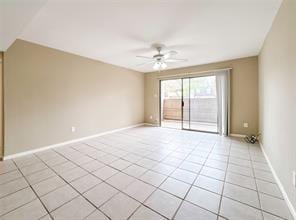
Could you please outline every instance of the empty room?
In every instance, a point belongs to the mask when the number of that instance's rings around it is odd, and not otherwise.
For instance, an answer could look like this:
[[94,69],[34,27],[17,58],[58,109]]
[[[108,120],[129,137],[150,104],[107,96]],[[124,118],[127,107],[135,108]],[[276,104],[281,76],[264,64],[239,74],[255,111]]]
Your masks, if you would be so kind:
[[0,220],[296,220],[296,100],[296,0],[25,0],[0,0]]

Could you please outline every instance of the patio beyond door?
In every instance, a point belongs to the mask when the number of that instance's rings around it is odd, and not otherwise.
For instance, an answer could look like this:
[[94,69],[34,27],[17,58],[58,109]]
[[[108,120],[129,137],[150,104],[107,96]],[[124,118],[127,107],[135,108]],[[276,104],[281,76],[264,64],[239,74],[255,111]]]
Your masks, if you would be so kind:
[[182,116],[183,126],[182,128],[184,129],[209,132],[218,133],[218,127],[217,96],[216,87],[216,76],[204,76],[200,77],[186,78],[182,79],[183,83],[182,84],[183,86],[182,91],[183,95],[182,106],[183,112]]
[[216,76],[207,76],[187,78],[167,80],[161,80],[161,126],[165,127],[200,131],[217,133],[218,131],[217,93],[216,80]]

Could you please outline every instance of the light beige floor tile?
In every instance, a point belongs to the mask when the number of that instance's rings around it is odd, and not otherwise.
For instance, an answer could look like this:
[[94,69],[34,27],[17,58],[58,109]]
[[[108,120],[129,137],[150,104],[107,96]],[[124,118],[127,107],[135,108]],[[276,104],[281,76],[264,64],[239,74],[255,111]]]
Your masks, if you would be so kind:
[[51,177],[52,177],[56,176],[55,172],[50,169],[47,168],[47,169],[42,170],[27,176],[26,177],[26,178],[31,185],[35,184]]
[[221,206],[219,214],[226,218],[230,220],[239,220],[237,219],[244,220],[262,220],[262,215],[260,210],[259,212],[259,210],[235,201],[227,198],[222,198]]
[[113,196],[119,192],[119,191],[109,185],[106,184],[106,183],[102,183],[100,184],[88,191],[83,194],[84,196],[85,197],[95,205],[98,207],[100,206]]
[[160,190],[157,190],[146,200],[145,205],[146,205],[157,212],[170,219],[172,218],[180,205],[182,200],[172,195]]
[[49,214],[47,215],[46,215],[43,217],[38,220],[52,220],[52,219]]
[[230,172],[239,174],[251,177],[255,177],[254,176],[252,168],[245,167],[239,166],[233,164],[229,164],[228,167],[227,171]]
[[152,186],[149,184],[143,182],[139,180],[136,180],[132,183],[126,188],[122,191],[124,192],[135,199],[141,202],[144,202],[152,193],[156,188]]
[[222,193],[223,186],[223,182],[212,178],[201,175],[200,174],[194,183],[194,185],[199,187],[210,191],[215,193],[220,194]]
[[291,216],[291,215],[285,202],[283,199],[281,199],[264,194],[260,193],[259,196],[262,209],[263,210],[268,212],[279,216],[288,219],[292,219]]
[[0,175],[0,184],[3,184],[9,182],[18,178],[22,177],[22,174],[17,170],[12,171],[7,173],[3,173],[5,174]]
[[250,160],[246,160],[233,157],[229,157],[229,163],[232,164],[242,166],[251,168],[252,166],[251,162]]
[[17,169],[17,168],[13,162],[13,160],[6,160],[4,161],[0,161],[0,175],[5,173],[10,172]]
[[167,164],[171,166],[177,167],[181,164],[183,160],[173,157],[170,156],[163,160],[163,163]]
[[81,193],[87,192],[86,191],[102,182],[101,180],[90,174],[87,175],[82,177],[71,182],[71,184],[75,189]]
[[102,169],[97,170],[94,172],[93,173],[94,175],[103,180],[105,180],[109,178],[115,174],[119,172],[115,169],[107,166],[104,167],[100,168]]
[[65,158],[59,155],[57,155],[57,156],[49,160],[45,161],[46,164],[51,167],[61,164],[68,162],[69,161]]
[[267,172],[262,170],[255,170],[257,169],[254,170],[255,176],[258,179],[260,179],[268,182],[275,183],[274,177],[273,176],[271,172]]
[[278,186],[276,184],[264,181],[257,179],[256,181],[257,183],[258,191],[262,192],[266,194],[280,198],[283,198],[281,191],[280,191]]
[[189,155],[185,160],[185,161],[195,163],[202,165],[205,163],[206,159],[203,157],[193,155]]
[[140,177],[141,180],[152,185],[157,187],[161,185],[161,184],[166,178],[166,176],[155,172],[153,171],[148,171]]
[[81,156],[77,158],[76,158],[73,160],[71,161],[73,162],[77,165],[80,166],[86,163],[88,163],[94,160],[94,159],[85,155]]
[[17,219],[26,220],[32,220],[36,219],[36,220],[46,215],[47,213],[43,206],[39,200],[40,199],[37,199],[33,201],[24,205],[1,217],[1,219],[6,220],[19,220]]
[[66,185],[66,182],[64,180],[57,176],[50,178],[36,184],[32,185],[33,189],[34,189],[38,196],[42,196],[62,186]]
[[256,185],[255,180],[254,178],[242,175],[229,172],[229,173],[226,174],[226,182],[227,182],[241,186],[247,188],[251,189],[256,190]]
[[75,220],[79,220],[83,219],[93,212],[96,208],[93,206],[86,200],[82,197],[80,196],[76,198],[65,204],[57,209],[51,213],[55,220],[64,220],[68,219]]
[[192,204],[185,201],[184,201],[181,206],[176,215],[175,220],[216,220],[218,216],[206,210]]
[[23,174],[24,175],[26,176],[36,172],[42,170],[46,169],[48,167],[42,162],[37,162],[39,163],[35,163],[31,165],[23,167],[20,168],[20,170]]
[[216,160],[210,159],[208,159],[205,164],[205,166],[218,169],[223,170],[225,171],[227,167],[227,163]]
[[1,185],[0,186],[0,198],[1,198],[17,191],[25,188],[29,186],[24,178],[20,178],[15,180],[14,180]]
[[135,180],[136,179],[132,177],[127,175],[128,174],[125,174],[121,172],[119,173],[118,173],[111,177],[106,181],[108,183],[114,187],[120,190],[122,190],[128,186],[129,184]]
[[200,173],[201,174],[205,176],[206,176],[217,179],[223,181],[224,181],[225,177],[225,171],[220,170],[213,168],[207,167],[203,167]]
[[60,174],[67,171],[72,169],[78,166],[76,165],[72,162],[68,161],[67,162],[57,165],[56,165],[52,167],[56,172]]
[[131,216],[130,220],[164,220],[164,218],[162,216],[148,208],[144,206],[140,206],[142,207],[138,208],[136,212]]
[[[89,220],[108,219],[105,213],[95,209],[94,205],[99,208],[106,206],[110,217],[119,218],[126,218],[144,220],[173,218],[178,219],[200,219],[239,220],[252,219],[277,220],[291,217],[277,185],[258,145],[248,145],[238,138],[223,137],[218,135],[161,128],[149,127],[139,127],[92,139],[82,143],[74,144],[17,158],[9,161],[0,162],[0,218],[14,219],[19,217],[33,219],[40,217],[44,220],[52,219],[49,215],[40,208],[35,196],[25,184],[15,164],[24,172],[28,181],[42,198],[47,197],[45,205],[50,206],[56,218],[80,219],[85,217]],[[226,166],[228,166],[223,200],[219,217],[216,216],[225,177]],[[126,200],[138,204],[136,208],[125,207]],[[261,213],[258,200],[257,187],[260,194],[261,206],[265,211]],[[58,175],[62,175],[72,185],[68,185]],[[84,193],[85,200],[77,192]],[[187,195],[181,206],[181,198]],[[143,201],[146,205],[138,206]],[[121,194],[116,188],[123,190]],[[55,170],[48,169],[47,165]],[[148,201],[150,206],[146,207]],[[26,188],[29,192],[25,193]]]
[[135,163],[141,159],[143,157],[134,154],[132,153],[129,154],[123,157],[122,158],[132,163]]
[[219,206],[220,200],[220,195],[204,190],[200,188],[196,187],[193,186],[190,190],[188,194],[185,199],[186,200],[195,204],[201,207],[211,211],[215,213],[218,213]]
[[122,170],[126,168],[131,165],[131,163],[125,160],[124,160],[121,159],[117,160],[110,164],[110,166],[118,170]]
[[164,164],[165,163],[160,163],[158,164],[151,169],[152,170],[161,174],[166,175],[170,175],[176,168],[172,166]]
[[78,196],[78,193],[68,185],[63,186],[41,197],[42,202],[43,202],[46,207],[50,212],[54,210],[67,202]]
[[81,167],[89,172],[92,172],[97,170],[105,166],[104,164],[96,160],[94,160],[92,161],[81,165]]
[[182,199],[184,199],[184,198],[190,187],[190,185],[186,183],[180,181],[172,178],[169,178],[165,180],[159,188],[176,196]]
[[180,180],[189,184],[192,184],[196,178],[197,176],[197,174],[193,173],[192,172],[180,169],[176,169],[170,176],[176,179]]
[[263,216],[264,220],[283,220],[283,219],[268,213],[264,212],[263,211]]
[[138,163],[135,164],[139,164],[138,165],[148,169],[150,169],[158,164],[157,162],[150,159],[144,158],[142,159],[136,162]]
[[238,186],[232,184],[226,183],[225,183],[223,192],[223,196],[228,197],[246,204],[257,208],[260,208],[259,202],[258,195],[257,191],[252,190]]
[[98,157],[97,160],[99,160],[99,161],[104,163],[105,164],[110,164],[118,159],[119,158],[110,154],[108,154],[101,157]]
[[119,193],[110,200],[103,205],[100,209],[102,211],[113,220],[117,220],[126,219],[136,210],[139,205],[140,207],[140,203],[133,199],[121,193]]
[[39,163],[40,161],[40,159],[38,158],[33,154],[29,155],[28,155],[16,158],[14,160],[17,166],[20,168],[27,166],[34,165],[32,164]]
[[123,170],[123,172],[129,175],[134,177],[138,177],[140,176],[147,171],[147,169],[134,164],[130,166]]
[[258,162],[253,161],[252,164],[253,164],[253,168],[255,169],[262,170],[270,172],[270,169],[268,165],[269,164]]
[[69,182],[74,181],[74,180],[79,178],[88,174],[88,172],[79,167],[78,167],[71,169],[71,170],[60,173],[60,176],[67,182]]
[[83,220],[108,220],[110,219],[101,212],[102,211],[97,210],[96,211],[92,213]]
[[186,161],[182,163],[179,167],[181,169],[182,169],[195,173],[199,173],[202,167],[202,165],[190,162],[186,162]]
[[34,193],[31,189],[32,188],[26,188],[19,191],[9,195],[5,197],[0,199],[0,216],[21,206],[36,199],[36,197]]

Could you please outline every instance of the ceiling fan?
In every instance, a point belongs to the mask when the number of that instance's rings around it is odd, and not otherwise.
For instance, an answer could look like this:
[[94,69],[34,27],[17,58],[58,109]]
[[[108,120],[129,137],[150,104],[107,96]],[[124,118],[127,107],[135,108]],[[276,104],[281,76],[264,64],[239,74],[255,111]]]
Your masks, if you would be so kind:
[[173,57],[178,54],[176,51],[170,51],[166,53],[163,53],[161,52],[164,46],[164,45],[159,44],[155,44],[155,45],[151,46],[157,50],[157,55],[156,53],[153,57],[141,56],[136,56],[139,58],[144,59],[147,61],[138,65],[139,66],[141,66],[150,64],[154,64],[153,67],[154,70],[158,70],[159,71],[164,69],[167,68],[167,63],[184,62],[188,60],[186,59],[177,59]]

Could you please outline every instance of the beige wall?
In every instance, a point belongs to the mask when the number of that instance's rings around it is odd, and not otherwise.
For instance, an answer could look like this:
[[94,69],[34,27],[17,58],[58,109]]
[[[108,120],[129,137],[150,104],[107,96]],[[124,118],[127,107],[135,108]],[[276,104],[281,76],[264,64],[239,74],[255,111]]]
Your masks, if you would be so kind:
[[[258,130],[258,62],[257,57],[248,57],[250,58],[245,58],[210,64],[196,66],[171,70],[164,71],[160,73],[156,72],[145,74],[145,122],[148,123],[157,124],[157,120],[159,119],[159,77],[170,77],[186,73],[190,73],[225,68],[232,68],[231,81],[231,133],[238,134],[257,134]],[[249,122],[249,128],[243,128],[243,122]],[[150,118],[151,114],[153,117],[152,121]]]
[[[114,129],[132,125],[143,122],[144,102],[144,74],[71,54],[23,41],[17,40],[4,54],[5,67],[4,71],[5,79],[5,155],[8,155],[66,141],[87,136]],[[71,133],[71,126],[76,126],[76,133]]]
[[296,0],[284,0],[280,10],[274,22],[271,30],[266,40],[259,57],[259,75],[260,131],[262,134],[261,141],[274,169],[278,176],[288,195],[291,202],[296,210],[296,190],[292,185],[292,170],[296,171],[296,146],[295,142],[296,126]]

